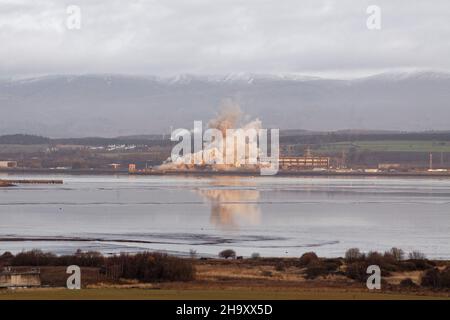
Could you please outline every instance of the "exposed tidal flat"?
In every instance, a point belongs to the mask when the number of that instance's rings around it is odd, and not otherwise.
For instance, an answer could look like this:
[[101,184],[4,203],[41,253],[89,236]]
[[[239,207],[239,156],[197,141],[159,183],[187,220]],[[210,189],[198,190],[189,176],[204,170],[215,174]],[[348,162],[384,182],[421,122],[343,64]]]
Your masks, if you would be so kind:
[[294,257],[308,251],[316,251],[319,255],[328,257],[343,256],[347,248],[358,247],[363,251],[376,250],[383,251],[395,246],[407,251],[419,250],[432,259],[450,259],[450,178],[334,177],[167,176],[127,176],[9,175],[3,174],[0,179],[63,179],[63,185],[22,185],[0,189],[0,251],[18,252],[35,248],[62,254],[71,253],[78,249],[99,251],[103,253],[132,252],[154,250],[188,256],[190,250],[195,250],[199,256],[216,256],[219,251],[230,248],[235,250],[238,255],[248,256],[257,251],[261,256]]

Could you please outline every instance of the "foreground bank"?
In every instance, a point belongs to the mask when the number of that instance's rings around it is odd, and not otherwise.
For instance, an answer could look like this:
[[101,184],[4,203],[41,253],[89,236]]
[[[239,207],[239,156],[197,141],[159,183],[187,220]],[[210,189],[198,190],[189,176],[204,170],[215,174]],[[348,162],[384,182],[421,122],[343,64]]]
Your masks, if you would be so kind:
[[[372,252],[365,254],[356,249],[349,249],[344,258],[320,258],[312,252],[306,253],[298,258],[261,258],[257,256],[246,259],[236,259],[232,252],[223,252],[220,258],[211,259],[179,258],[157,253],[146,253],[105,257],[95,252],[80,252],[71,256],[57,256],[39,251],[25,252],[15,255],[4,253],[0,258],[0,264],[4,270],[0,277],[3,282],[3,288],[0,292],[0,299],[221,299],[409,299],[450,298],[450,261],[436,261],[428,260],[417,252],[406,258],[400,249],[394,248],[388,252],[382,253]],[[75,264],[81,266],[81,290],[65,290],[68,276],[67,266]],[[370,265],[379,265],[381,272],[381,289],[368,289],[367,281],[370,274],[366,271]],[[8,273],[25,276],[21,281],[5,285]],[[30,280],[31,273],[35,277]]]

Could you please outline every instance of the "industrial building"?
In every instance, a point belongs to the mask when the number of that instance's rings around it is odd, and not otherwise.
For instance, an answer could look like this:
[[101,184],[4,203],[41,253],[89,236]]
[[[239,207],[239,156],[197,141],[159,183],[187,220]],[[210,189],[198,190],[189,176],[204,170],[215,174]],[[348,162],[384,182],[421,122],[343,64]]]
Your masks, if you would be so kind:
[[298,157],[290,156],[282,156],[279,160],[279,168],[287,170],[301,170],[324,169],[329,169],[330,165],[330,157],[302,156]]
[[6,268],[0,272],[0,288],[17,287],[35,287],[41,285],[40,273],[40,269],[34,269],[27,271],[20,271],[14,270],[10,268]]
[[15,161],[11,161],[7,160],[9,161],[0,161],[0,168],[13,168],[17,167],[17,162]]
[[307,147],[303,156],[281,156],[279,159],[279,165],[280,169],[289,170],[312,170],[317,169],[328,170],[330,167],[330,157],[313,156],[309,147]]

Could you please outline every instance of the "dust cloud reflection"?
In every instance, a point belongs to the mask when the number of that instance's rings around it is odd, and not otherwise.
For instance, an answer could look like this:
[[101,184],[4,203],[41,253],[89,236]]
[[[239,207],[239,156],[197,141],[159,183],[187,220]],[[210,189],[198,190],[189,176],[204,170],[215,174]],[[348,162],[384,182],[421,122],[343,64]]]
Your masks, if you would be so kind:
[[215,179],[211,182],[209,187],[198,190],[199,194],[204,198],[204,200],[211,204],[211,213],[210,222],[214,225],[224,229],[239,229],[239,226],[250,225],[256,225],[260,224],[261,212],[259,207],[260,191],[255,188],[255,184],[248,181],[244,181],[238,177],[221,177]]

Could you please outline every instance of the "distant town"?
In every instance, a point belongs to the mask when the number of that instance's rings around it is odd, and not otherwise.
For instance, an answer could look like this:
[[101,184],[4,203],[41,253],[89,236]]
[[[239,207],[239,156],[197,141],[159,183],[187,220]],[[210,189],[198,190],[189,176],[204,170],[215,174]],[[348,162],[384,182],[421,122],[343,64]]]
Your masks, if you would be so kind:
[[[380,132],[360,131],[312,132],[297,130],[284,130],[280,136],[280,157],[279,162],[280,174],[354,174],[447,175],[450,171],[450,132]],[[185,172],[202,173],[209,173],[214,170],[207,166],[195,166],[182,170],[162,170],[158,167],[168,160],[174,143],[168,135],[150,135],[109,138],[86,138],[54,139],[38,136],[17,134],[0,136],[0,172],[46,172],[79,173],[165,174]],[[251,168],[244,166],[235,169],[235,173],[252,173]]]

